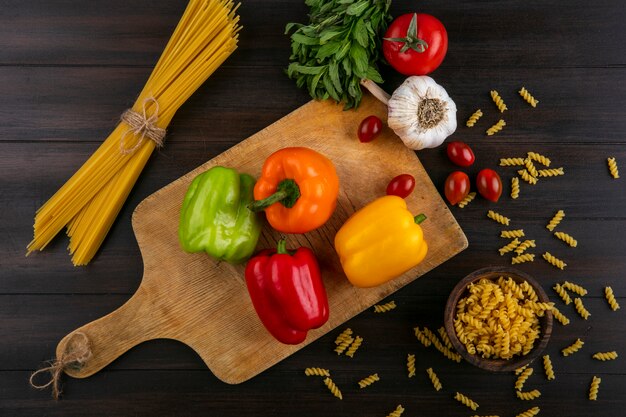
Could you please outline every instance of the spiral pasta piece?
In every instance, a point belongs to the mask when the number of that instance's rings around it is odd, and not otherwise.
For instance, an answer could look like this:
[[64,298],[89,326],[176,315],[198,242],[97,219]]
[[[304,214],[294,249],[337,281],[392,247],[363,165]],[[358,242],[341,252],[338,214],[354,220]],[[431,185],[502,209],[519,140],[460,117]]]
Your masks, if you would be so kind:
[[523,373],[525,369],[527,369],[529,365],[527,364],[519,368],[515,369],[515,375],[519,375],[518,376]]
[[565,288],[560,285],[562,284],[557,283],[553,288],[561,298],[566,305],[569,305],[572,301],[570,297]]
[[533,176],[534,177],[538,177],[538,172],[531,159],[530,158],[526,158],[524,161],[524,165],[529,174]]
[[579,350],[583,347],[584,343],[579,337],[575,342],[561,350],[563,356],[569,356],[573,354]]
[[499,132],[506,126],[506,122],[502,119],[499,120],[499,121],[486,130],[486,135],[491,136]]
[[597,400],[597,398],[601,381],[601,378],[597,377],[598,376],[593,376],[592,381],[590,385],[589,392],[589,400],[593,401]]
[[555,379],[555,375],[552,362],[549,355],[544,355],[543,357],[543,361],[544,369],[547,380],[553,380]]
[[523,254],[513,257],[511,261],[511,264],[517,264],[529,262],[534,262],[535,254],[524,253]]
[[563,167],[558,167],[560,168],[546,169],[542,169],[537,171],[539,177],[547,177],[560,176],[564,175],[564,171]]
[[614,179],[618,179],[619,177],[619,173],[616,161],[617,160],[613,157],[609,157],[611,158],[607,158],[607,160],[609,171],[611,175]]
[[437,329],[440,336],[446,347],[452,350],[454,349],[454,348],[450,339],[444,327],[443,326]]
[[612,289],[609,285],[608,287],[605,287],[605,297],[611,309],[614,311],[619,310],[620,306],[615,297]]
[[377,373],[376,373],[362,379],[358,382],[359,387],[362,389],[380,380],[380,379]]
[[473,201],[476,196],[476,192],[471,192],[457,204],[459,208],[463,208],[466,206],[472,201]]
[[531,95],[525,87],[522,87],[519,91],[520,96],[529,104],[534,108],[536,107],[539,101]]
[[541,396],[541,392],[536,389],[531,390],[533,391],[524,392],[520,391],[516,391],[516,394],[519,399],[527,401],[529,400],[533,400]]
[[337,346],[334,351],[338,354],[336,355],[341,355],[350,345],[354,341],[354,337],[349,336],[346,338],[338,345]]
[[398,405],[396,409],[387,415],[387,417],[400,417],[403,413],[406,410],[400,405]]
[[358,349],[361,345],[363,341],[363,338],[359,336],[356,336],[354,340],[347,350],[346,355],[347,356],[352,358]]
[[570,235],[564,232],[556,232],[555,231],[554,236],[566,243],[571,247],[577,247],[577,240]]
[[547,167],[549,167],[551,163],[551,160],[545,156],[535,152],[527,152],[527,157]]
[[305,369],[305,375],[308,376],[324,376],[329,377],[331,372],[327,369],[316,367],[310,367]]
[[521,178],[523,180],[528,183],[532,185],[536,185],[538,181],[537,178],[529,173],[527,169],[523,169],[517,171]]
[[458,363],[460,363],[462,359],[461,355],[457,353],[443,345],[437,336],[428,328],[424,327],[423,333],[432,343],[435,348],[447,358]]
[[466,126],[469,127],[473,127],[478,120],[483,116],[481,109],[478,109],[470,116],[466,123]]
[[587,320],[590,316],[590,312],[586,309],[582,301],[582,299],[577,297],[574,300],[575,309],[583,319]]
[[493,101],[501,113],[508,109],[506,105],[501,97],[497,91],[498,90],[490,90],[490,95]]
[[598,352],[592,355],[592,358],[597,360],[604,361],[614,360],[618,358],[618,355],[616,351],[612,351],[608,352]]
[[407,357],[407,365],[408,377],[410,378],[414,377],[416,373],[415,362],[415,355],[413,354],[408,354]]
[[426,371],[436,391],[440,391],[442,389],[442,385],[438,377],[431,367],[426,370]]
[[518,229],[514,230],[505,230],[501,231],[500,237],[505,238],[513,238],[524,237],[525,235],[524,230],[522,229]]
[[521,373],[518,377],[515,383],[515,389],[520,392],[523,388],[525,383],[531,375],[532,375],[534,371],[532,367],[526,367]]
[[414,330],[416,338],[426,347],[429,347],[432,343],[430,339],[418,328],[420,327],[415,327]]
[[510,223],[510,219],[492,210],[488,210],[487,217],[501,224],[508,226]]
[[576,294],[581,296],[585,296],[588,292],[585,288],[580,285],[567,281],[565,281],[562,286],[564,288]]
[[541,256],[549,263],[559,269],[564,270],[564,269],[567,265],[565,262],[560,259],[555,257],[551,254],[548,252],[546,252]]
[[516,199],[519,197],[520,189],[519,177],[513,177],[511,180],[511,193],[510,195],[512,199]]
[[341,400],[343,399],[342,394],[340,390],[336,385],[331,379],[330,377],[326,377],[323,382],[329,390],[333,395]]
[[565,214],[563,210],[558,210],[550,221],[546,227],[549,231],[553,231],[556,227],[562,220],[564,218]]
[[515,238],[514,240],[499,249],[499,252],[501,256],[505,254],[514,250],[520,243],[519,239]]
[[518,157],[515,157],[511,158],[501,158],[500,161],[499,165],[502,166],[524,166],[524,158]]
[[479,405],[474,401],[465,395],[458,392],[457,391],[454,397],[456,400],[470,408],[475,412],[478,407],[479,409]]
[[392,310],[396,308],[397,307],[394,300],[389,302],[381,305],[374,305],[374,312],[377,313],[384,313]]
[[523,254],[528,248],[535,248],[536,246],[535,240],[526,240],[520,244],[515,250],[516,254],[519,255]]
[[555,307],[554,306],[551,310],[553,317],[563,325],[568,325],[570,322],[570,320]]
[[516,417],[533,417],[539,414],[540,410],[540,408],[538,407],[534,407],[521,413],[516,415]]
[[342,342],[350,337],[352,337],[351,336],[353,332],[350,328],[346,328],[343,332],[339,334],[335,341],[335,344],[338,345],[342,343]]

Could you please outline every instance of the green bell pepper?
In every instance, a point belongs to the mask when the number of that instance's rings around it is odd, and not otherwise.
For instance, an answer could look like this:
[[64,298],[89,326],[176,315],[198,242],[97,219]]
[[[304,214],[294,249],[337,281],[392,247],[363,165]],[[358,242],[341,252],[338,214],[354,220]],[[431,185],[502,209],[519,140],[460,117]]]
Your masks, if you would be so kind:
[[255,180],[251,175],[240,174],[234,169],[217,166],[199,175],[194,179],[186,193],[181,210],[179,229],[179,240],[184,250],[191,253],[204,251],[214,258],[232,263],[241,263],[253,254],[263,225],[256,214],[246,207],[254,201],[253,192]]

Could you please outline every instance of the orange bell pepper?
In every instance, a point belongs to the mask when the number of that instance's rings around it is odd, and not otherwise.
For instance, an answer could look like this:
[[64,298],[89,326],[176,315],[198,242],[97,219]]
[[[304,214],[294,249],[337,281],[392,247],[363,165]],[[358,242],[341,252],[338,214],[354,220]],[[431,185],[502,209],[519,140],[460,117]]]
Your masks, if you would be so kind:
[[337,232],[334,243],[344,271],[349,281],[356,287],[373,287],[384,283],[402,274],[420,263],[427,254],[428,247],[424,239],[422,228],[419,224],[427,217],[422,214],[414,217],[408,209],[405,200],[397,196],[384,196],[373,201],[353,214]]
[[330,217],[334,211],[339,190],[339,180],[332,162],[323,155],[311,149],[303,147],[291,147],[278,150],[267,158],[262,168],[261,176],[254,188],[254,197],[256,201],[248,207],[253,211],[265,210],[267,219],[271,226],[278,231],[285,233],[306,233],[323,225]]

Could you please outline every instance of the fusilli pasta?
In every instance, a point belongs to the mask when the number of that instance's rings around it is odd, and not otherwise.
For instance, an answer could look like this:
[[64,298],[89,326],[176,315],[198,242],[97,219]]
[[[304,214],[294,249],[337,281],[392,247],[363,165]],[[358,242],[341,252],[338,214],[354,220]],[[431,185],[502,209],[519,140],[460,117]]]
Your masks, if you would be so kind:
[[557,283],[553,288],[561,298],[566,305],[569,305],[572,301],[570,297],[565,288],[560,285],[562,284]]
[[555,307],[553,307],[551,311],[555,319],[561,323],[563,325],[568,325],[570,322],[570,320]]
[[549,231],[553,231],[556,227],[562,220],[564,218],[565,214],[563,210],[558,210],[550,221],[546,227]]
[[317,367],[310,367],[305,369],[305,375],[308,376],[325,376],[329,377],[331,372],[327,369],[325,369]]
[[515,388],[518,392],[522,390],[524,385],[527,380],[533,373],[534,369],[530,367],[526,367],[521,373],[518,377],[515,384]]
[[520,96],[529,104],[534,108],[536,107],[539,101],[532,96],[525,88],[526,87],[522,87],[519,91]]
[[415,362],[415,355],[413,354],[408,354],[407,357],[407,366],[408,376],[409,378],[414,377],[416,373]]
[[490,95],[493,101],[501,113],[508,109],[502,98],[500,97],[499,93],[495,90],[490,90]]
[[469,127],[473,127],[478,120],[483,116],[481,109],[478,109],[470,116],[466,123],[466,126]]
[[555,379],[555,375],[552,362],[549,355],[544,355],[543,357],[543,361],[544,369],[547,380],[553,380]]
[[429,347],[432,343],[430,339],[418,328],[420,327],[415,327],[414,330],[416,338],[426,347]]
[[614,311],[619,310],[620,306],[615,297],[612,289],[609,285],[608,287],[605,287],[605,297],[611,309]]
[[358,382],[358,384],[361,389],[366,387],[380,380],[380,379],[377,373],[376,373],[362,379]]
[[338,344],[334,351],[339,355],[341,355],[350,345],[354,340],[354,338],[350,336],[346,337],[339,345]]
[[491,210],[489,210],[487,214],[487,217],[501,224],[506,225],[508,226],[510,223],[510,219],[498,213]]
[[520,190],[519,177],[513,177],[511,181],[511,198],[516,200],[519,196]]
[[356,336],[354,340],[348,349],[345,355],[352,358],[358,349],[361,345],[363,341],[363,338],[359,336]]
[[559,269],[563,270],[567,265],[565,262],[560,259],[555,257],[551,254],[548,252],[546,252],[541,256],[549,263]]
[[513,257],[511,261],[511,264],[518,264],[528,262],[534,262],[535,254],[524,253],[523,254]]
[[510,242],[506,245],[500,248],[499,252],[501,256],[505,254],[514,250],[520,243],[519,239],[516,238]]
[[608,352],[598,352],[592,355],[592,358],[597,360],[604,361],[614,360],[618,358],[618,355],[616,351],[612,351]]
[[538,176],[538,172],[531,159],[527,157],[524,161],[524,165],[529,174],[533,176],[533,177],[537,177]]
[[555,231],[554,236],[566,243],[571,247],[577,247],[577,240],[570,235],[564,232],[556,232]]
[[595,401],[597,398],[601,381],[601,378],[597,377],[598,376],[593,376],[592,381],[590,385],[589,392],[589,400]]
[[615,157],[611,157],[607,159],[608,165],[609,170],[611,175],[614,179],[618,179],[619,177],[619,173]]
[[581,296],[585,296],[588,292],[585,288],[577,284],[567,281],[565,281],[562,286],[564,288],[576,294]]
[[518,376],[523,373],[525,369],[527,369],[529,365],[527,364],[519,368],[515,369],[515,375],[519,375]]
[[338,345],[351,336],[353,332],[350,328],[346,328],[343,332],[338,335],[335,341],[335,344]]
[[473,201],[476,196],[476,192],[471,192],[457,204],[459,208],[463,208],[466,206],[472,201]]
[[478,408],[479,408],[479,405],[468,397],[463,394],[462,394],[457,391],[454,397],[456,400],[470,408],[474,411]]
[[536,246],[535,240],[526,240],[520,244],[515,250],[516,254],[520,255],[526,251],[529,247],[535,248]]
[[566,347],[561,350],[563,356],[569,356],[581,349],[583,347],[584,343],[579,337],[574,343]]
[[516,417],[533,417],[539,414],[540,410],[540,408],[538,407],[534,407],[521,413],[516,415]]
[[531,175],[527,170],[528,169],[523,169],[517,171],[521,178],[526,182],[532,185],[536,185],[538,181],[536,177]]
[[519,399],[527,401],[529,400],[533,400],[541,396],[541,392],[536,389],[531,390],[533,391],[524,392],[520,391],[516,391],[516,394]]
[[574,300],[575,309],[583,319],[587,320],[590,316],[590,312],[586,309],[582,301],[582,299],[577,297]]
[[564,175],[564,171],[563,167],[558,167],[560,168],[546,169],[542,169],[537,171],[539,177],[547,177],[560,176]]
[[396,409],[387,415],[387,417],[400,417],[403,413],[406,410],[400,405],[398,405]]
[[529,158],[547,167],[549,167],[551,163],[551,160],[545,156],[535,152],[528,152],[527,154],[528,158]]
[[458,353],[454,352],[450,349],[443,345],[437,336],[428,328],[424,327],[423,333],[432,343],[435,348],[439,351],[447,358],[453,361],[457,362],[461,362],[462,358]]
[[499,166],[524,166],[524,158],[518,157],[513,157],[511,158],[502,158],[501,157]]
[[438,377],[431,367],[426,370],[426,371],[436,391],[440,391],[442,389],[442,385]]
[[381,305],[374,305],[374,312],[377,313],[384,313],[392,310],[396,308],[397,307],[394,300],[389,302]]
[[329,390],[333,395],[341,400],[342,400],[342,394],[338,387],[336,385],[331,379],[329,376],[324,379],[324,383]]
[[506,122],[502,119],[499,120],[499,121],[486,130],[486,135],[491,136],[498,132],[499,132],[506,126]]
[[505,238],[514,238],[523,237],[525,236],[524,231],[523,229],[518,229],[514,230],[505,230],[501,231],[500,237]]
[[454,348],[450,339],[444,327],[441,327],[437,329],[442,341],[444,342],[445,346],[452,350],[454,349]]

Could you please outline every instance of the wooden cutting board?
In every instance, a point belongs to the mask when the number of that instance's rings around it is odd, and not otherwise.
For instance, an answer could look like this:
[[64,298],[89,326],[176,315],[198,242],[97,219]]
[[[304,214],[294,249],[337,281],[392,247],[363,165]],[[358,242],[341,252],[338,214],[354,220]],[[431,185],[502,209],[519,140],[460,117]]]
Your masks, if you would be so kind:
[[[144,262],[144,276],[139,288],[128,302],[115,311],[70,333],[57,345],[57,358],[72,347],[75,332],[82,332],[88,338],[93,355],[82,367],[65,369],[67,374],[79,378],[87,377],[97,372],[134,346],[151,339],[166,338],[177,340],[193,348],[216,376],[227,383],[240,383],[260,373],[447,260],[467,247],[467,240],[413,151],[406,148],[390,129],[386,128],[374,142],[363,144],[356,139],[357,126],[364,117],[374,114],[386,121],[386,107],[367,95],[357,111],[345,111],[333,103],[312,101],[148,197],[134,210],[132,223]],[[296,346],[284,345],[273,339],[261,324],[250,301],[243,276],[244,267],[215,262],[205,254],[187,254],[180,249],[177,234],[180,209],[185,192],[195,176],[215,165],[231,167],[258,177],[265,158],[278,149],[291,146],[306,146],[321,152],[335,163],[341,187],[336,212],[321,229],[302,235],[289,235],[287,241],[288,247],[308,246],[318,255],[329,300],[330,318],[322,328],[310,332],[305,342]],[[396,279],[376,288],[358,289],[348,283],[333,247],[335,233],[352,213],[383,194],[390,179],[401,173],[411,173],[416,179],[416,190],[406,199],[413,214],[425,213],[428,218],[422,225],[429,248],[426,258],[420,265]],[[259,240],[259,247],[273,247],[281,236],[266,225]]]

